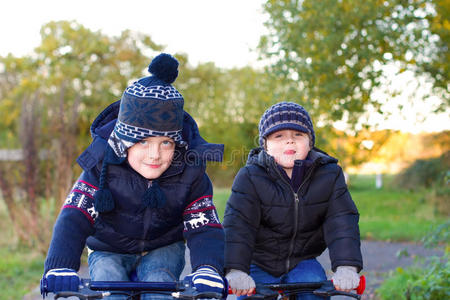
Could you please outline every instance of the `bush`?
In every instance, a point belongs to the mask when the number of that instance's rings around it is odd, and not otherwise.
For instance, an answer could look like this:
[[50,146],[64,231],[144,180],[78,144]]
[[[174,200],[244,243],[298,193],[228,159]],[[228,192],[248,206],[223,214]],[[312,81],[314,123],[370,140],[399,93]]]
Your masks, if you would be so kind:
[[450,221],[438,227],[432,234],[426,236],[423,241],[425,246],[434,247],[443,243],[446,245],[444,256],[442,257],[432,256],[425,268],[412,267],[407,269],[398,268],[391,278],[386,280],[377,291],[381,299],[423,299],[427,300],[442,299],[450,299],[450,287],[448,284],[450,280],[449,243],[449,233]]
[[450,215],[450,203],[448,200],[450,197],[450,150],[441,156],[440,157],[426,160],[416,160],[411,166],[406,169],[395,178],[394,184],[412,190],[416,191],[419,189],[430,188],[432,192],[428,194],[427,199],[435,208],[437,212],[446,216]]
[[412,165],[407,168],[402,172],[395,178],[395,183],[400,186],[406,188],[411,189],[415,189],[423,187],[427,187],[428,188],[439,184],[443,177],[449,172],[450,168],[450,150],[439,157],[425,160],[416,160]]
[[450,216],[450,200],[449,202],[450,196],[450,171],[446,171],[441,177],[437,183],[433,186],[433,190],[430,195],[429,198],[439,213],[444,214],[442,215]]

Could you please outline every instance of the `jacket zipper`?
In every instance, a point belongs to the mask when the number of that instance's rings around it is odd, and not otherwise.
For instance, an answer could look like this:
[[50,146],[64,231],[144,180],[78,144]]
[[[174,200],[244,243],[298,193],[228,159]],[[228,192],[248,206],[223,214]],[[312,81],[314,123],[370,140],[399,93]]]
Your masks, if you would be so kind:
[[295,200],[294,221],[294,230],[293,235],[291,239],[289,247],[289,252],[286,261],[286,270],[285,274],[289,273],[290,263],[290,257],[292,254],[294,247],[295,238],[297,233],[298,225],[298,218],[299,200],[298,193],[303,186],[307,181],[311,175],[313,170],[315,167],[316,163],[313,163],[307,175],[297,190],[297,192],[295,192],[291,185],[284,179],[282,175],[278,169],[275,164],[275,169],[280,176],[281,179],[288,185],[292,192]]

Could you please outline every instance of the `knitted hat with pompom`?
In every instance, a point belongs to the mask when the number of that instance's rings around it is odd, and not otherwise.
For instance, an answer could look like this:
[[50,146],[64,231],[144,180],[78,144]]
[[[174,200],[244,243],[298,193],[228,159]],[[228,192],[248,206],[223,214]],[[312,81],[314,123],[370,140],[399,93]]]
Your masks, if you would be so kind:
[[[156,136],[166,136],[172,138],[178,147],[187,147],[186,143],[182,138],[184,111],[183,112],[184,100],[181,94],[171,85],[178,76],[178,61],[171,55],[163,53],[154,58],[147,69],[152,75],[138,80],[126,88],[121,98],[118,118],[113,131],[108,140],[108,145],[103,160],[99,183],[99,189],[96,193],[94,205],[98,212],[107,212],[113,210],[115,206],[114,200],[106,182],[108,164],[121,164],[126,158],[128,149],[138,142],[146,138]],[[165,202],[165,197],[158,185],[157,180],[153,180],[150,187],[143,196],[143,205],[155,208],[162,207]]]

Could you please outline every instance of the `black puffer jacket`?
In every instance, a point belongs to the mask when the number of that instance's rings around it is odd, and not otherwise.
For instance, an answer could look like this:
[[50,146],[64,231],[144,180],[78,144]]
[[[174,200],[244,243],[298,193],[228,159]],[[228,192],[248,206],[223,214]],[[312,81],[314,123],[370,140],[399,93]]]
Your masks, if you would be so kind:
[[232,193],[228,201],[223,222],[226,236],[225,257],[225,269],[238,269],[248,273],[250,263],[255,264],[274,276],[281,276],[296,266],[301,261],[319,256],[328,246],[333,270],[338,266],[355,266],[358,270],[362,270],[362,258],[360,250],[360,239],[358,223],[359,215],[356,207],[348,191],[341,168],[337,164],[337,160],[316,149],[312,149],[308,157],[313,160],[312,166],[306,171],[304,180],[296,192],[281,174],[274,159],[259,147],[250,153],[247,165],[238,172],[232,187]]

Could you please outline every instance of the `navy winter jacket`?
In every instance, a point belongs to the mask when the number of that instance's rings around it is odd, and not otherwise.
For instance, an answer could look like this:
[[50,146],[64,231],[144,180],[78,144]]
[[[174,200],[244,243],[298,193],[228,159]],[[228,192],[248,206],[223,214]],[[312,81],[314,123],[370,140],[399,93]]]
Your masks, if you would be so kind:
[[149,251],[185,239],[190,250],[192,270],[201,265],[211,265],[221,272],[223,268],[224,244],[224,233],[212,200],[212,184],[205,171],[206,160],[222,160],[223,145],[209,144],[200,136],[195,122],[186,112],[184,116],[183,139],[189,143],[188,149],[177,149],[171,166],[156,180],[166,198],[166,204],[161,208],[151,208],[143,205],[142,197],[149,185],[149,181],[132,169],[127,162],[108,165],[107,184],[112,193],[116,209],[107,213],[99,213],[95,210],[93,197],[98,189],[103,156],[107,145],[107,140],[114,127],[119,110],[120,100],[106,108],[97,118],[91,126],[91,132],[94,139],[90,146],[83,152],[77,160],[83,170],[67,198],[55,225],[52,239],[45,264],[45,271],[56,268],[64,268],[79,269],[81,254],[86,242],[89,249],[131,254]]
[[[348,191],[341,168],[337,164],[337,160],[314,148],[307,157],[312,160],[312,165],[306,170],[302,182],[296,192],[281,173],[274,159],[261,148],[256,148],[249,155],[247,165],[238,172],[232,187],[232,193],[227,203],[224,219],[225,239],[225,269],[239,269],[249,274],[251,263],[257,265],[267,272],[278,277],[287,273],[303,260],[318,257],[328,246],[333,270],[338,266],[355,266],[358,270],[362,270],[362,258],[360,250],[360,239],[358,223],[359,215],[356,207]],[[295,163],[301,164],[302,160]]]

